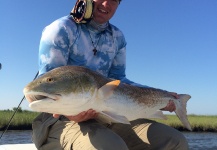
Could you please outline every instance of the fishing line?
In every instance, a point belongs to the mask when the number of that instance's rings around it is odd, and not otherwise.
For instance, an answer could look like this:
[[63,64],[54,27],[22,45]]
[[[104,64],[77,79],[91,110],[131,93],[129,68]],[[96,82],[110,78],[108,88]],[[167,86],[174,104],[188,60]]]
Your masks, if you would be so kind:
[[[25,97],[24,95],[20,102],[13,114],[8,123],[5,129],[2,133],[0,137],[0,141],[1,139],[8,129],[15,115],[19,109],[20,106],[25,98]],[[35,80],[37,77],[39,73],[38,71],[33,80]]]

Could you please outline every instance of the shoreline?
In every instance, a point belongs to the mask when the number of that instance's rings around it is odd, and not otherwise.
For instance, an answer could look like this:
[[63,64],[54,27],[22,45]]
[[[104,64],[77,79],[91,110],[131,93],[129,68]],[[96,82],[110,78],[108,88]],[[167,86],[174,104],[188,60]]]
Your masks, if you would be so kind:
[[[178,127],[174,127],[170,125],[167,125],[174,128],[181,132],[196,132],[194,133],[201,132],[208,132],[217,133],[217,130],[212,128],[204,129],[203,127],[193,128],[192,127],[192,131],[190,131],[182,126]],[[15,130],[24,130],[22,131],[28,130],[32,130],[32,125],[26,125],[28,126],[24,125],[26,126],[9,126],[8,131]],[[7,128],[5,127],[1,127],[0,130],[0,132],[2,132]]]
[[[157,122],[165,124],[174,128],[182,132],[217,132],[217,116],[195,115],[188,115],[188,119],[192,128],[192,131],[190,131],[185,128],[184,127],[176,115],[167,115],[165,116],[169,119],[165,120],[157,119],[149,119],[152,120],[157,121]],[[23,110],[25,111],[17,112],[15,115],[8,129],[9,130],[32,130],[32,122],[35,117],[40,113],[36,112],[29,111]],[[0,126],[0,131],[4,131],[6,128],[12,115],[13,115],[14,111],[6,110],[0,110],[0,121],[1,119]]]

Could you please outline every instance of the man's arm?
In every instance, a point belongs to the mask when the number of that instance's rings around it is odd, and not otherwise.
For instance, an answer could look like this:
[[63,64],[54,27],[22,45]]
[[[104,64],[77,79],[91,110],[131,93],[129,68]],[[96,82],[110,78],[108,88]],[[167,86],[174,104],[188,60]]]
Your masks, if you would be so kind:
[[[136,83],[126,78],[125,70],[126,68],[126,47],[122,47],[124,48],[120,49],[118,53],[115,58],[109,73],[109,77],[112,78],[121,80],[122,83],[124,83],[140,87],[149,88],[153,88],[148,86]],[[175,111],[176,108],[174,102],[170,101],[166,107],[161,110],[168,111],[172,112]],[[176,98],[178,98],[178,94],[174,92],[168,92]]]
[[[62,18],[55,21],[46,27],[43,31],[39,47],[39,75],[41,75],[53,69],[58,67],[67,65],[68,60],[69,56],[69,49],[70,45],[76,37],[75,37],[77,29],[75,23],[71,22],[70,21],[70,20],[66,18]],[[72,27],[70,28],[68,27],[70,22]],[[67,34],[71,33],[72,35],[70,36]]]

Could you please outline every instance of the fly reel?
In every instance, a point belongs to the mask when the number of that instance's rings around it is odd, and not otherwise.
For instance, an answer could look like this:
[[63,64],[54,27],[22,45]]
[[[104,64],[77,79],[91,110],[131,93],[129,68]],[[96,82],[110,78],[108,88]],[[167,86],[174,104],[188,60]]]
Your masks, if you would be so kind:
[[89,22],[92,18],[93,6],[93,1],[91,0],[77,0],[76,4],[75,5],[70,14],[72,16],[76,23],[85,23]]

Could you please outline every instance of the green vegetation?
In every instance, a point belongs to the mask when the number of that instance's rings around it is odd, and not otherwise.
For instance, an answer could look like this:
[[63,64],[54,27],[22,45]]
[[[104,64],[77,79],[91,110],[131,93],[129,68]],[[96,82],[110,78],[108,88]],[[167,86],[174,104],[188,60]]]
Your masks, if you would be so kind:
[[[17,112],[12,120],[12,121],[8,129],[11,130],[31,130],[31,126],[32,120],[40,113],[28,111],[26,110],[22,110],[20,107]],[[7,126],[9,122],[9,121],[14,113],[16,109],[17,108],[13,108],[13,110],[1,110],[0,113],[0,130],[4,130]]]
[[[188,119],[192,128],[193,131],[198,132],[204,132],[202,131],[211,132],[217,132],[217,116],[213,116],[197,115],[188,115]],[[176,115],[167,115],[168,119],[166,120],[154,119],[157,121],[173,127],[181,131],[188,131],[188,130],[184,128],[182,124]]]
[[[191,125],[193,131],[197,132],[201,132],[205,131],[210,132],[217,132],[217,116],[213,116],[195,115],[189,115],[188,118]],[[31,128],[32,120],[40,113],[29,111],[23,110],[20,108],[15,115],[10,125],[9,130],[31,130],[32,126]],[[185,129],[180,121],[176,115],[167,115],[168,119],[166,120],[154,119],[157,121],[175,128],[181,131],[187,131],[187,129]],[[4,130],[8,124],[9,121],[11,117],[16,109],[14,108],[11,110],[4,110],[0,111],[0,130]]]

